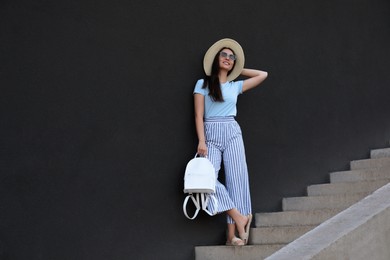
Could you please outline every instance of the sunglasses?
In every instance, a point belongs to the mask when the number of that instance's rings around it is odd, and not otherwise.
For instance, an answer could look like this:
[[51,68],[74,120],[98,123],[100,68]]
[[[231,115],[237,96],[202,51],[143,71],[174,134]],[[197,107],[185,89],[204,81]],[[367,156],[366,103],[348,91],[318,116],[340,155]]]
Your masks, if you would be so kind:
[[220,56],[224,58],[228,58],[233,61],[237,60],[236,59],[236,56],[233,54],[229,54],[223,51],[221,51],[220,54]]

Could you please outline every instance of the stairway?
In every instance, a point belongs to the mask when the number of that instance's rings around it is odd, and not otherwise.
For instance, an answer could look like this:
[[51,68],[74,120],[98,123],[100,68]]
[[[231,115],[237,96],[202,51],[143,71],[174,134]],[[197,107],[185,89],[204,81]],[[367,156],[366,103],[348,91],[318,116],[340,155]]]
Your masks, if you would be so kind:
[[207,260],[222,259],[227,260],[258,259],[264,259],[320,224],[326,220],[331,218],[375,191],[390,182],[390,148],[371,150],[370,159],[352,161],[350,164],[350,170],[330,173],[330,183],[307,186],[307,196],[301,197],[284,198],[282,202],[283,211],[279,212],[265,213],[255,213],[255,228],[251,228],[251,232],[249,245],[241,247],[227,246],[201,246],[195,247],[195,260]]

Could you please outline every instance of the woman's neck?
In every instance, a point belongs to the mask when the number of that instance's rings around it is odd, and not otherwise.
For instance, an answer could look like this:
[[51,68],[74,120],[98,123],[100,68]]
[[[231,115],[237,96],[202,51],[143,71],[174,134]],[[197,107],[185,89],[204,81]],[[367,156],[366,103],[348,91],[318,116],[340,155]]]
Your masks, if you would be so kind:
[[226,83],[227,81],[227,72],[225,71],[220,71],[219,76],[219,80],[221,84]]

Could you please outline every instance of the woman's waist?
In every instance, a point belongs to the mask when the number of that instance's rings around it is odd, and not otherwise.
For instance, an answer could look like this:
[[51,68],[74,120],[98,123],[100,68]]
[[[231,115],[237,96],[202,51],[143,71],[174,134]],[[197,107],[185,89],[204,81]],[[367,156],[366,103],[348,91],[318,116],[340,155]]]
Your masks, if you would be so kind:
[[216,116],[212,117],[204,118],[204,122],[231,122],[235,121],[235,117],[233,116]]

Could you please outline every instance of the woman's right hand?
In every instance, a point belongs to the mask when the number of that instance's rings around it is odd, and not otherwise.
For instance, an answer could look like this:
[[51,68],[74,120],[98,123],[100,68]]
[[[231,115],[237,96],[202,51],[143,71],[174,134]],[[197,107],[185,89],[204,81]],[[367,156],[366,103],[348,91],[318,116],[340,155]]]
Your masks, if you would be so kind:
[[198,155],[206,157],[204,156],[207,156],[207,147],[205,141],[199,141],[198,147],[197,151]]

